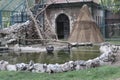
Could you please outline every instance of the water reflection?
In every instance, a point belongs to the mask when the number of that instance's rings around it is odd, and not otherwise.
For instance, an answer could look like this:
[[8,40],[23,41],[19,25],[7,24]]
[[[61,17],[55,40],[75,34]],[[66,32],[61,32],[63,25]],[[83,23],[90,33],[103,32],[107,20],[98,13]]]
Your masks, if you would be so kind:
[[53,54],[41,53],[13,53],[15,52],[7,53],[0,53],[0,60],[4,60],[8,61],[13,64],[16,63],[20,63],[22,62],[27,63],[31,60],[32,60],[37,63],[37,62],[42,63],[63,63],[67,61],[74,60],[85,60],[92,59],[100,55],[98,48],[100,47],[96,46],[98,47],[94,46],[96,47],[84,47],[74,48],[70,51],[61,50],[59,51],[54,51]]

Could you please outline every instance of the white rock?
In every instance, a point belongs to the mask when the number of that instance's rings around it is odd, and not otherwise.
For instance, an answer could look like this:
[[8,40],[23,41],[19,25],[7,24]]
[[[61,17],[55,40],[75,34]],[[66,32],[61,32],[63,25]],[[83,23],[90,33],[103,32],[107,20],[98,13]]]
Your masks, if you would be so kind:
[[1,62],[0,60],[0,70],[6,70],[6,67],[9,63],[6,61],[2,60]]
[[6,67],[7,70],[10,71],[17,71],[16,65],[14,65],[8,64]]
[[111,52],[111,47],[109,45],[105,45],[100,47],[100,52],[102,53]]
[[15,65],[17,66],[16,67],[18,71],[21,71],[24,70],[22,71],[27,70],[28,66],[27,64],[23,63],[19,63]]
[[47,65],[45,64],[44,64],[37,63],[33,65],[34,67],[32,71],[33,72],[43,72],[41,73],[46,72]]
[[86,68],[91,68],[91,66],[93,62],[93,60],[89,60],[85,62],[86,66]]
[[87,68],[85,66],[77,65],[76,64],[75,70],[82,70]]
[[17,45],[14,45],[14,49],[12,49],[16,52],[20,51],[20,49],[19,44],[15,44]]
[[72,67],[73,69],[73,64],[70,64],[69,62],[65,62],[67,63],[61,64],[62,69],[64,72],[73,70]]
[[49,64],[48,63],[46,72],[51,73],[63,72],[62,69],[61,65],[57,64]]
[[101,60],[100,61],[100,66],[111,65],[112,62],[105,62]]

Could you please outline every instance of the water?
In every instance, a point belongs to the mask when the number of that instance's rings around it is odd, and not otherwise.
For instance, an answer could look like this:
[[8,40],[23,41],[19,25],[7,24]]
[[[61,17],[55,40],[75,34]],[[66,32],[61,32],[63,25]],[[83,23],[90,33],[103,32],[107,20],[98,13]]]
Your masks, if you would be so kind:
[[36,64],[37,62],[40,63],[63,63],[67,61],[74,60],[72,61],[79,60],[85,60],[92,59],[100,55],[99,48],[98,46],[93,46],[95,47],[83,47],[75,48],[70,51],[62,50],[58,51],[54,51],[53,54],[43,53],[12,53],[14,52],[8,53],[0,53],[0,60],[4,60],[8,61],[12,64],[24,62],[25,63],[29,63],[30,60],[33,60]]

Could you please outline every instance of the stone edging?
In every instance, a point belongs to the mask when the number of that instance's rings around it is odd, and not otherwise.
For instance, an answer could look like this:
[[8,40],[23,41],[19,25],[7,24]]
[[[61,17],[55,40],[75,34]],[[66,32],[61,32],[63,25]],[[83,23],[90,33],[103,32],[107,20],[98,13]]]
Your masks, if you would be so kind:
[[44,73],[42,72],[52,73],[65,72],[75,70],[80,70],[84,69],[93,68],[105,65],[110,65],[116,61],[116,58],[118,54],[118,51],[120,48],[119,46],[112,45],[108,43],[102,43],[100,47],[100,52],[102,53],[99,57],[89,60],[86,61],[82,60],[72,61],[66,62],[63,64],[57,64],[59,63],[53,64],[47,64],[35,63],[32,61],[29,62],[29,64],[22,63],[14,64],[9,64],[9,62],[2,60],[0,62],[0,70],[15,71],[26,71],[35,72],[39,72]]

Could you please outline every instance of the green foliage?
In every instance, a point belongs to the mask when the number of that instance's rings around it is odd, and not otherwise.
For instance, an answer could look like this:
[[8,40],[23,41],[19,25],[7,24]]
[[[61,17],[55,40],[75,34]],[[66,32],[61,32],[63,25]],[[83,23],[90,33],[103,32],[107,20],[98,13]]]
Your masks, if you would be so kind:
[[120,12],[120,0],[113,0],[113,2],[115,6],[113,8],[113,12],[118,13],[116,12]]
[[23,72],[15,72],[1,71],[0,74],[0,80],[113,80],[119,78],[120,78],[120,67],[106,67],[108,66],[104,67],[90,69],[77,71],[73,71],[61,73],[50,74],[46,73],[39,73]]
[[120,0],[101,0],[101,5],[105,7],[103,8],[106,8],[114,12],[115,13],[116,13],[120,12]]
[[106,7],[107,7],[107,8],[111,6],[113,2],[113,0],[101,0],[101,4]]
[[106,39],[105,42],[108,42],[115,45],[119,45],[120,43],[120,39],[116,39],[116,40],[112,38],[113,39]]

